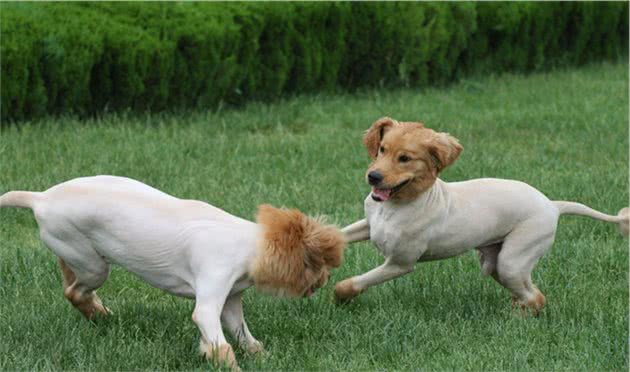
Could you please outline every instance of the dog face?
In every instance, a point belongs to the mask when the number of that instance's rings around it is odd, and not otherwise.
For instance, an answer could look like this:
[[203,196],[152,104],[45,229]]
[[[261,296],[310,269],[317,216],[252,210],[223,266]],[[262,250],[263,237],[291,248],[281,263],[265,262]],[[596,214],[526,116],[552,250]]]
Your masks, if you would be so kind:
[[259,241],[258,254],[250,270],[250,274],[257,288],[278,295],[285,295],[294,297],[309,296],[326,283],[329,277],[329,269],[341,265],[345,240],[342,233],[335,226],[325,225],[319,220],[307,217],[297,210],[278,209],[267,205],[260,205],[257,220],[262,229],[262,235]]
[[398,122],[390,118],[382,118],[374,122],[364,137],[364,143],[373,161],[366,173],[366,180],[372,187],[372,197],[375,201],[396,200],[410,200],[417,197],[432,186],[441,171],[455,161],[463,149],[457,139],[446,133],[439,133],[424,127],[423,123],[411,122]]

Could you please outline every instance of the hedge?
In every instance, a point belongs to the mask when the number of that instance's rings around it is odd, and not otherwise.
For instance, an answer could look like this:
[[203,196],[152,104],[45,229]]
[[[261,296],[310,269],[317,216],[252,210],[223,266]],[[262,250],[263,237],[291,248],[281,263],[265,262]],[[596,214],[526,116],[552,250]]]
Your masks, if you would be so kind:
[[391,2],[244,3],[98,3],[4,3],[0,5],[0,89],[1,93],[0,120],[1,124],[68,112],[84,116],[124,109],[156,111],[180,108],[211,108],[221,103],[238,104],[250,99],[269,100],[286,94],[317,91],[350,90],[367,86],[404,86],[419,87],[450,82],[471,73],[508,71],[527,72],[563,65],[579,65],[595,60],[625,58],[628,52],[628,2],[430,3]]

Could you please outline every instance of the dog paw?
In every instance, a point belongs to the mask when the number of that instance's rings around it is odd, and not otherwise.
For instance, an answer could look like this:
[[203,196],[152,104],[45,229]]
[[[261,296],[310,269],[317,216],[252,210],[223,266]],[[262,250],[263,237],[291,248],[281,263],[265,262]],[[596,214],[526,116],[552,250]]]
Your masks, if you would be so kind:
[[106,317],[112,315],[113,315],[113,313],[109,308],[104,306],[101,304],[94,306],[95,312],[97,314],[102,317]]
[[265,352],[263,345],[260,341],[256,341],[254,342],[249,344],[245,346],[245,349],[247,353],[252,354],[261,354]]
[[109,308],[104,306],[101,299],[95,294],[94,293],[92,300],[92,308],[93,306],[92,314],[97,314],[102,317],[106,317],[110,315],[113,315],[113,313]]
[[335,300],[336,303],[341,304],[346,303],[361,293],[361,291],[355,287],[350,279],[346,279],[336,284],[334,292]]
[[512,308],[515,313],[520,317],[524,318],[535,317],[539,317],[544,306],[545,302],[545,298],[540,291],[536,291],[536,295],[530,300],[526,302],[523,302],[513,296],[512,301]]
[[235,372],[239,372],[241,370],[238,366],[234,352],[230,344],[224,344],[217,346],[215,346],[208,344],[202,340],[200,340],[200,352],[206,359],[211,360],[216,367],[226,366]]

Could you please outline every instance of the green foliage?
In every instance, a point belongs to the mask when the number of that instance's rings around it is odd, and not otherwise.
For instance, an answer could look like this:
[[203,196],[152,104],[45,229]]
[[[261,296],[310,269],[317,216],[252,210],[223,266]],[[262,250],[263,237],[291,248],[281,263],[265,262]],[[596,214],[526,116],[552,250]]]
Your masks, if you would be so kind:
[[290,93],[357,88],[367,86],[423,86],[451,82],[467,74],[491,71],[532,71],[559,65],[580,64],[599,59],[614,59],[626,54],[628,46],[628,3],[432,3],[314,3],[99,3],[1,3],[1,123],[60,113],[93,114],[105,111],[127,109],[154,111],[184,107],[209,108],[221,103],[238,104],[250,99],[268,100]]

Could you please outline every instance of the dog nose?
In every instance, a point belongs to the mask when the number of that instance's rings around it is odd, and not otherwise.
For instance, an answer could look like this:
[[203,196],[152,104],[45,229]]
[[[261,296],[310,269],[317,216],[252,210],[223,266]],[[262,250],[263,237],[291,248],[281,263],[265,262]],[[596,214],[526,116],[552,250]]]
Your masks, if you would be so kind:
[[383,180],[383,176],[380,172],[376,171],[370,171],[368,175],[368,183],[373,186],[377,185]]

